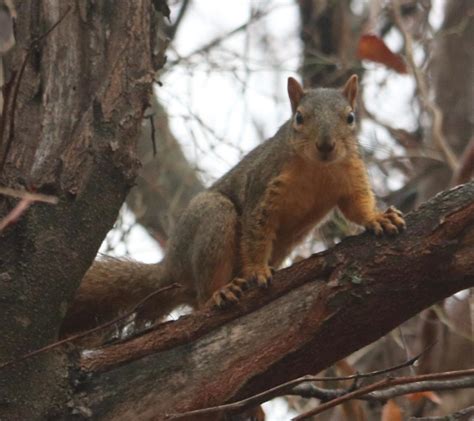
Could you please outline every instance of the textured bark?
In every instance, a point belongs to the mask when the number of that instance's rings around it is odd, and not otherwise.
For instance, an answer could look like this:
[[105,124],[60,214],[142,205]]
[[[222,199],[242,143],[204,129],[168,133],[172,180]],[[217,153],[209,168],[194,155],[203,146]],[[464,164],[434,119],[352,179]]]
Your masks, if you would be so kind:
[[[0,361],[4,362],[54,341],[67,306],[106,233],[111,227],[128,190],[133,182],[138,164],[136,156],[136,140],[144,110],[148,103],[154,71],[153,44],[155,27],[153,3],[146,0],[133,2],[43,1],[16,1],[17,16],[17,46],[4,57],[7,81],[20,69],[27,49],[35,38],[42,36],[70,9],[65,19],[39,42],[28,58],[17,98],[13,134],[8,131],[11,126],[7,124],[1,138],[0,159],[5,161],[0,184],[54,195],[59,198],[59,205],[34,204],[17,223],[0,234]],[[68,370],[63,354],[51,353],[3,370],[0,376],[0,419],[44,419],[65,408],[69,393]],[[16,200],[0,196],[0,216],[5,215],[14,205]],[[6,108],[5,115],[11,120],[11,104],[14,99],[10,96],[10,108]]]
[[77,374],[77,394],[73,405],[101,419],[163,419],[165,414],[195,409],[243,398],[304,374],[315,373],[387,333],[396,326],[437,301],[474,284],[474,182],[440,195],[407,218],[408,230],[398,237],[376,239],[367,234],[348,238],[332,249],[309,258],[277,273],[272,287],[264,292],[260,290],[249,291],[239,305],[224,311],[205,310],[159,326],[150,332],[129,341],[85,353],[79,360],[80,370]]

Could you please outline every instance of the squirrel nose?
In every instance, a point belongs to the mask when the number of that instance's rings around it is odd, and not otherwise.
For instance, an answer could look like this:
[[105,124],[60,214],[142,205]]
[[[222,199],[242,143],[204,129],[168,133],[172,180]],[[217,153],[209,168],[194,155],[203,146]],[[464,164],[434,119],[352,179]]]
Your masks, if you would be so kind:
[[326,142],[317,143],[317,145],[316,145],[318,150],[323,153],[328,153],[335,149],[335,142],[329,141],[324,141]]

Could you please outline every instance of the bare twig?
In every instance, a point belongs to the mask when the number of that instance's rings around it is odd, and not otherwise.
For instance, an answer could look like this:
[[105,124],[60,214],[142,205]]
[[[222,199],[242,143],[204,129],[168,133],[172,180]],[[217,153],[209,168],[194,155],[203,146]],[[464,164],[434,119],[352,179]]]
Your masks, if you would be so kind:
[[387,378],[367,386],[361,388],[345,395],[323,404],[294,418],[293,421],[300,421],[323,412],[348,400],[358,398],[371,392],[389,387],[430,380],[441,380],[465,377],[474,375],[474,369],[467,370],[463,370],[447,372],[428,374],[423,375],[394,378]]
[[206,44],[193,51],[185,57],[179,57],[175,60],[169,62],[168,66],[174,66],[179,63],[187,60],[191,57],[196,55],[205,53],[214,47],[220,44],[224,41],[232,37],[238,33],[247,29],[247,27],[254,23],[268,14],[259,10],[256,10],[251,16],[249,20],[243,24],[239,26],[227,33],[219,36]]
[[456,156],[447,142],[443,133],[443,116],[441,111],[434,101],[430,99],[428,87],[425,77],[414,61],[414,56],[413,39],[410,33],[404,27],[403,20],[400,11],[400,4],[399,0],[392,0],[395,23],[402,34],[405,44],[405,53],[407,60],[415,79],[422,103],[427,111],[431,114],[432,120],[432,134],[435,144],[439,149],[452,171],[456,171],[458,167],[458,161]]
[[450,380],[432,380],[406,384],[392,387],[382,390],[373,392],[361,398],[365,400],[371,400],[384,401],[395,397],[417,392],[430,391],[450,390],[474,387],[474,376],[468,376],[468,377]]
[[[376,402],[384,402],[395,397],[417,392],[430,391],[450,390],[474,387],[474,376],[470,376],[465,378],[451,380],[429,381],[425,381],[396,386],[389,388],[369,393],[358,397],[357,399]],[[324,402],[340,397],[348,393],[346,389],[339,388],[334,389],[319,388],[309,382],[296,386],[285,395],[293,395],[305,398],[317,398]]]
[[4,217],[0,221],[0,233],[5,228],[10,225],[16,222],[27,209],[28,209],[32,202],[31,200],[24,198]]
[[167,27],[166,32],[167,35],[171,42],[173,40],[179,27],[186,12],[190,3],[190,0],[183,0],[182,4],[174,24]]
[[0,187],[0,195],[2,194],[18,198],[21,198],[21,201],[17,203],[15,207],[4,217],[0,221],[0,232],[8,226],[16,222],[21,216],[27,210],[31,204],[38,201],[53,204],[55,204],[59,201],[56,197],[40,194],[31,193],[24,191],[15,190],[10,188],[4,187]]
[[25,191],[17,190],[7,187],[0,187],[0,195],[5,195],[17,198],[26,199],[35,202],[43,202],[51,204],[58,204],[58,198],[54,196],[47,195],[38,193],[33,193]]
[[159,289],[149,294],[141,300],[130,310],[124,314],[112,320],[102,324],[92,329],[77,334],[55,342],[44,347],[33,351],[0,365],[0,370],[17,363],[42,353],[56,348],[66,343],[69,343],[85,337],[104,329],[130,317],[134,313],[146,302],[157,295],[176,288],[181,288],[181,284],[175,283]]
[[471,139],[464,152],[458,170],[454,175],[452,183],[453,186],[465,183],[469,181],[474,175],[474,137]]
[[465,408],[449,415],[445,416],[422,417],[409,417],[409,421],[461,421],[463,420],[466,421],[468,420],[467,416],[474,415],[474,405],[469,407]]

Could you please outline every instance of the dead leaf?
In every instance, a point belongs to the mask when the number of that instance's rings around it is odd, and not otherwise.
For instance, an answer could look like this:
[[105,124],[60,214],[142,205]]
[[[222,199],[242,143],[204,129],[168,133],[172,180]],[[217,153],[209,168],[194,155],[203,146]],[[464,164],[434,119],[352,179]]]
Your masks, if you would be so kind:
[[392,399],[389,399],[383,408],[381,417],[381,421],[403,421],[402,414],[402,412],[400,408],[396,402]]
[[407,69],[404,61],[401,56],[392,52],[381,38],[372,34],[363,34],[359,41],[357,54],[360,59],[364,59],[383,64],[387,67],[392,69],[401,74],[407,74]]
[[439,395],[432,391],[425,391],[421,392],[417,392],[409,394],[406,395],[407,398],[412,401],[415,402],[425,398],[432,401],[434,403],[438,404],[438,405],[442,403],[442,400]]

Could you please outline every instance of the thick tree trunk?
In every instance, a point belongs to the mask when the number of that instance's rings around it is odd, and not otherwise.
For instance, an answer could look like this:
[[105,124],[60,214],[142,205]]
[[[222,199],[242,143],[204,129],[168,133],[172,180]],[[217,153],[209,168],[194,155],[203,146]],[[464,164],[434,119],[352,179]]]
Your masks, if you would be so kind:
[[377,239],[367,234],[346,239],[335,248],[314,256],[276,274],[274,284],[270,289],[249,291],[240,305],[225,311],[204,310],[171,323],[162,324],[148,333],[126,342],[85,353],[78,361],[80,368],[76,381],[77,392],[73,407],[84,408],[97,419],[164,419],[165,414],[185,411],[223,403],[248,396],[304,374],[315,373],[387,333],[402,322],[436,302],[474,284],[474,182],[438,196],[407,218],[408,230],[398,237]]
[[[5,99],[4,116],[6,120],[0,142],[0,162],[5,162],[0,183],[14,188],[51,194],[59,199],[58,205],[33,204],[20,221],[0,234],[0,361],[5,361],[54,341],[69,302],[106,233],[111,227],[128,190],[133,182],[137,168],[136,141],[144,110],[148,104],[154,72],[153,45],[155,27],[154,12],[151,1],[117,2],[35,1],[16,1],[17,16],[17,45],[5,58],[6,80],[19,87],[18,97],[11,95]],[[50,353],[3,370],[0,376],[0,419],[44,419],[63,409],[68,399],[69,384],[66,364],[62,354]],[[8,213],[15,204],[16,200],[0,197],[0,217]],[[20,81],[19,74],[26,52],[37,37],[43,37],[27,57],[24,75]]]

